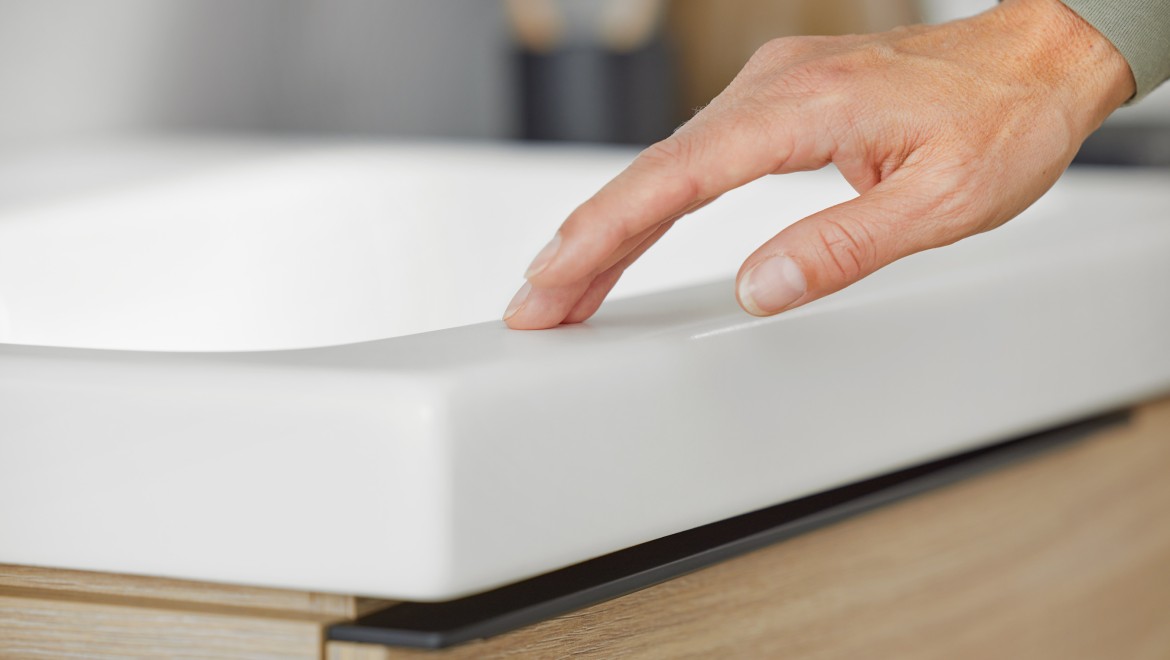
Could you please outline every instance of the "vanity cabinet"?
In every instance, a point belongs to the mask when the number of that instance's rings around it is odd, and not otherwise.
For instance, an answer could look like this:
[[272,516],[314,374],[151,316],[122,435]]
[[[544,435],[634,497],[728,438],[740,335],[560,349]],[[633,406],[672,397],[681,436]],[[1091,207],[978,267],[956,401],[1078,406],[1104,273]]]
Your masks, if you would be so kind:
[[[331,660],[390,660],[398,658],[612,657],[957,658],[1164,658],[1170,656],[1170,398],[1137,407],[1129,421],[1042,455],[917,496],[598,605],[494,637],[431,652],[327,640],[329,626],[393,604],[385,600],[11,565],[0,566],[0,658],[51,657],[327,658]],[[342,546],[345,533],[324,529]]]

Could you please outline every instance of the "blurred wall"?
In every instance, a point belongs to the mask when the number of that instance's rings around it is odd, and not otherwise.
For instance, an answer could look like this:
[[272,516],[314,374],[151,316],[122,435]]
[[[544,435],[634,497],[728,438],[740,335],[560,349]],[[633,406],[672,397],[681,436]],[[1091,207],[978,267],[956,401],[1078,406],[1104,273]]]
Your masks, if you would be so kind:
[[[187,129],[212,130],[328,132],[406,136],[434,135],[467,138],[506,138],[517,134],[511,32],[499,2],[475,0],[0,0],[0,145],[63,139],[94,133]],[[968,15],[994,5],[993,0],[925,0],[919,8],[925,20],[936,22]],[[885,26],[891,8],[906,17],[907,0],[852,0],[849,20],[864,18],[866,25]],[[1119,115],[1170,124],[1170,89],[1162,89],[1142,105]],[[693,14],[725,6],[724,0],[675,0],[690,5]],[[735,55],[745,60],[750,47]],[[773,0],[779,8],[791,0]]]
[[94,3],[81,2],[0,0],[0,127],[0,138],[9,141],[157,123],[168,105],[166,72],[173,64],[169,45],[182,34],[174,3],[134,0]]
[[0,0],[0,142],[9,144],[98,132],[178,129],[308,131],[501,138],[512,133],[511,70],[506,66],[511,37],[497,3],[454,0],[248,0]]
[[270,124],[275,129],[472,137],[501,137],[511,134],[513,109],[510,61],[511,39],[504,16],[496,2],[453,0],[303,0],[290,6],[278,0],[276,10],[289,14],[288,28],[280,33],[278,80],[270,100]]

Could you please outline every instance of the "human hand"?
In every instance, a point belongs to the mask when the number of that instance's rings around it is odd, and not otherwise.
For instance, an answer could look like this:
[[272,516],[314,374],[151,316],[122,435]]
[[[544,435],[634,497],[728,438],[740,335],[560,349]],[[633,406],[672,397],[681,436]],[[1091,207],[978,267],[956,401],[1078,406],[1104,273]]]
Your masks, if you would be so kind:
[[747,258],[737,276],[736,295],[744,310],[763,317],[799,306],[839,290],[902,257],[997,227],[1021,212],[1047,191],[1069,164],[1083,140],[1134,93],[1134,79],[1123,57],[1102,35],[1058,0],[1011,0],[972,18],[936,26],[914,26],[880,34],[776,39],[761,47],[725,91],[670,137],[642,151],[630,166],[572,213],[526,273],[527,280],[505,313],[506,324],[515,329],[537,329],[584,321],[594,313],[624,271],[679,219],[724,193],[765,175],[817,169],[833,162],[860,196],[807,217],[780,232]]

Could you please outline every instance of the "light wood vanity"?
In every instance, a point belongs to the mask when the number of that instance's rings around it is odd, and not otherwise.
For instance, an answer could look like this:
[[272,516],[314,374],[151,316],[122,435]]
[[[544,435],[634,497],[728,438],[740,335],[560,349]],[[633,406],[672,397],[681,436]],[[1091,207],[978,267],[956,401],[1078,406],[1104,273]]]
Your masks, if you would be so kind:
[[395,658],[611,657],[958,658],[1170,658],[1170,398],[1138,407],[1128,423],[1020,463],[918,496],[649,588],[516,631],[438,651],[409,650],[326,640],[328,626],[392,604],[354,597],[8,565],[0,567],[0,658],[50,657],[327,658],[334,660],[389,660]]

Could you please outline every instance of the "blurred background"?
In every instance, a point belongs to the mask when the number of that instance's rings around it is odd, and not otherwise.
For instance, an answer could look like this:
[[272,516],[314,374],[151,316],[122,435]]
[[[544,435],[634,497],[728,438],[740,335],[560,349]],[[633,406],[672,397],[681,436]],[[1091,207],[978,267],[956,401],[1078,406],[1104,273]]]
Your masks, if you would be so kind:
[[[96,136],[166,132],[203,132],[506,140],[519,139],[644,144],[661,138],[719,92],[759,45],[775,36],[876,31],[911,22],[939,22],[979,12],[993,5],[991,0],[332,0],[323,3],[304,0],[0,0],[0,149],[20,149]],[[1143,103],[1115,114],[1108,139],[1090,143],[1084,156],[1095,162],[1169,160],[1170,89],[1162,89]]]

